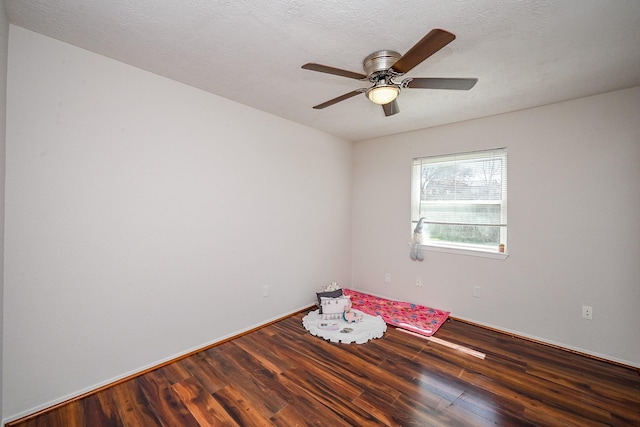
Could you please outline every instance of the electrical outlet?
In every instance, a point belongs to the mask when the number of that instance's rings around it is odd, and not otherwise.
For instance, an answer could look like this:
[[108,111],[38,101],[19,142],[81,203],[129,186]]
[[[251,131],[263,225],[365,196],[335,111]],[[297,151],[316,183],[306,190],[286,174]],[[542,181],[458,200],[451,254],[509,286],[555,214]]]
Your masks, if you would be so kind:
[[263,285],[262,290],[262,297],[264,298],[269,296],[269,285]]
[[582,317],[585,319],[589,320],[593,320],[593,308],[590,306],[583,305],[582,308]]
[[416,286],[418,287],[422,287],[423,285],[422,286],[422,281],[420,276],[416,276]]
[[473,286],[473,294],[472,292],[473,297],[478,298],[482,297],[481,296],[481,287],[479,286]]
[[390,284],[391,282],[391,275],[390,273],[386,273],[385,276],[385,283]]

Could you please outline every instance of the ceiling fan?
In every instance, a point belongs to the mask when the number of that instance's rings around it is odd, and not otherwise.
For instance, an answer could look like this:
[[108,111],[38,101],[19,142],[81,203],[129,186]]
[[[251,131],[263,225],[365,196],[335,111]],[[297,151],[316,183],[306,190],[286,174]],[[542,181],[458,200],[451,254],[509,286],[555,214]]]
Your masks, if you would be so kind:
[[455,39],[455,35],[442,29],[433,29],[403,55],[394,51],[386,50],[377,51],[367,56],[363,62],[364,74],[354,72],[314,63],[303,64],[303,69],[336,75],[359,80],[372,82],[373,86],[366,88],[360,88],[315,106],[314,109],[322,109],[363,93],[373,102],[382,106],[385,116],[389,116],[399,113],[399,109],[396,99],[402,89],[408,88],[415,89],[435,89],[468,90],[474,86],[478,79],[474,78],[406,78],[396,83],[396,79],[408,72],[423,61],[443,48]]

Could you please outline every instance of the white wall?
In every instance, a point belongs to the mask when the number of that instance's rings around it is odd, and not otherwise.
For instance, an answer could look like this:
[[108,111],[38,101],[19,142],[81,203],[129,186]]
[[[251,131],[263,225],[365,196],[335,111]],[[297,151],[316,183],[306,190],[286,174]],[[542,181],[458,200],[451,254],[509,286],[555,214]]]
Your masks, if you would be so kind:
[[[640,190],[640,87],[523,111],[356,143],[354,148],[353,257],[353,286],[366,291],[451,311],[452,315],[631,365],[640,367]],[[428,251],[422,264],[409,259],[410,224],[410,164],[413,157],[461,152],[508,146],[509,200],[508,259],[500,260]],[[594,310],[593,321],[581,319],[581,305],[592,305]],[[481,287],[481,298],[472,298],[473,285]],[[384,283],[384,273],[392,274],[391,286]],[[424,287],[415,287],[416,276],[421,276]]]
[[2,410],[3,395],[2,390],[3,376],[2,372],[3,360],[3,347],[4,337],[3,328],[4,308],[3,304],[4,282],[4,211],[5,203],[4,199],[5,191],[5,157],[6,101],[6,80],[9,25],[6,15],[4,1],[0,1],[0,421],[3,417]]
[[[141,369],[311,305],[315,291],[333,279],[345,283],[350,277],[351,143],[284,120],[11,25],[10,30],[8,80],[4,340],[4,418],[13,419]],[[270,297],[262,298],[262,285],[270,285]]]

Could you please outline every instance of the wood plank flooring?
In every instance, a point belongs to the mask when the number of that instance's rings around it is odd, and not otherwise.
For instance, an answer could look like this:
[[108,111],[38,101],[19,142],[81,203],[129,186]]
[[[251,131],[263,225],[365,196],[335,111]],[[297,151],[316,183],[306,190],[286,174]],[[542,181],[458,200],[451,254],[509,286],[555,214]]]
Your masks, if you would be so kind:
[[384,337],[363,345],[331,343],[308,334],[301,325],[301,313],[37,416],[9,424],[13,427],[72,426],[308,426],[640,426],[640,376],[638,371],[587,358],[457,321],[449,321],[435,334],[439,338],[487,353],[485,360],[389,328]]

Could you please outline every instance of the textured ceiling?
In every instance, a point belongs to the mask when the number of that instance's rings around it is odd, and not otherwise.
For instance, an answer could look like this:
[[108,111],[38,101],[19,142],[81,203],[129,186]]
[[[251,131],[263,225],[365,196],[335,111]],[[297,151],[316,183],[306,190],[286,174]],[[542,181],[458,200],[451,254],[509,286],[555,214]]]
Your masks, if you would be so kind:
[[[402,0],[296,0],[4,0],[11,23],[204,90],[237,102],[354,141],[502,113],[640,85],[640,0]],[[314,62],[362,73],[362,59],[376,50],[387,49],[404,53],[433,28],[443,28],[457,35],[457,39],[409,72],[406,77],[478,77],[479,83],[470,91],[405,89],[398,98],[401,113],[385,118],[381,108],[360,95],[322,110],[313,110],[312,106],[367,85],[356,80],[300,69],[303,63]]]

